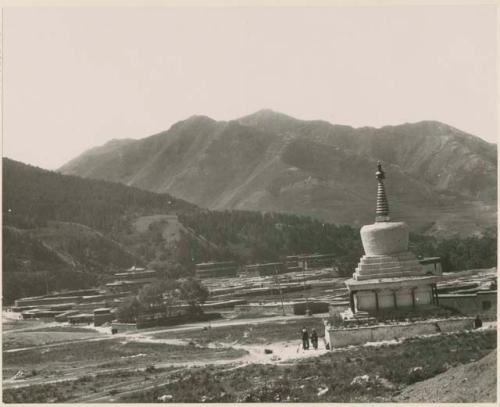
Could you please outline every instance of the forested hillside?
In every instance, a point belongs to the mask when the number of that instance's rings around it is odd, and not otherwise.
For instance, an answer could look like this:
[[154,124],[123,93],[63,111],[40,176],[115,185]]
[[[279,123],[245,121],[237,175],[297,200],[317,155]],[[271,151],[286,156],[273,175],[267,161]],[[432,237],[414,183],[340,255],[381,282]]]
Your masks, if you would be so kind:
[[55,172],[44,170],[5,158],[3,158],[3,198],[4,224],[20,227],[28,227],[44,225],[46,221],[51,220],[79,223],[106,233],[112,233],[129,227],[127,220],[130,216],[136,216],[149,213],[180,213],[187,210],[192,210],[195,206],[166,194],[159,194],[145,191],[115,183],[84,179],[79,177],[67,176]]
[[78,269],[70,257],[65,256],[53,249],[41,240],[33,237],[29,230],[22,230],[7,226],[3,226],[2,240],[3,244],[2,274],[3,294],[3,300],[5,304],[10,304],[17,298],[27,296],[44,294],[50,290],[89,288],[98,284],[101,278],[100,272],[82,269]]
[[[302,253],[336,253],[336,265],[345,276],[352,274],[362,252],[359,230],[347,225],[336,225],[305,216],[233,210],[229,211],[210,211],[165,194],[154,193],[114,183],[63,175],[5,159],[3,165],[3,293],[6,304],[20,296],[43,294],[47,290],[87,287],[102,283],[110,279],[113,272],[134,265],[148,265],[175,277],[191,275],[197,262],[232,259],[242,264],[278,260],[284,256]],[[446,270],[461,270],[467,268],[490,267],[496,265],[496,229],[490,229],[483,237],[457,238],[444,240],[417,235],[412,236],[412,250],[423,256],[441,255]]]
[[333,253],[337,254],[338,263],[342,268],[345,262],[352,266],[359,260],[362,250],[359,232],[355,229],[346,225],[335,225],[307,217],[286,214],[264,213],[245,211],[194,211],[184,213],[180,218],[182,222],[224,250],[234,258],[242,263],[279,260],[282,256],[304,253]]

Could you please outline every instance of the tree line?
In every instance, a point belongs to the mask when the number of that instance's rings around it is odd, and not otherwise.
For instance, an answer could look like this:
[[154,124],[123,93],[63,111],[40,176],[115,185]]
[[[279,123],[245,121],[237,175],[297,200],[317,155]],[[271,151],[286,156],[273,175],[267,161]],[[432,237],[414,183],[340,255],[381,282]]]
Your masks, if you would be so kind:
[[163,317],[175,316],[179,311],[179,307],[187,305],[187,314],[192,315],[202,314],[201,305],[207,300],[209,293],[208,289],[196,279],[190,278],[183,279],[160,279],[141,288],[138,293],[127,298],[117,310],[117,318],[120,322],[135,323],[141,315],[148,314],[156,314]]

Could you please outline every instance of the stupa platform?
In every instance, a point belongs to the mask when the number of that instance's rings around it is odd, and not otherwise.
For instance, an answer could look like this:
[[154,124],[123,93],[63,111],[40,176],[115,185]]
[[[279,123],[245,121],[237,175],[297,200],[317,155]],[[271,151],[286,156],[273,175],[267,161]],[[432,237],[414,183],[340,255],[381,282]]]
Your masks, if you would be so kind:
[[358,291],[358,290],[389,289],[396,289],[412,287],[416,287],[423,284],[433,284],[442,280],[442,276],[430,275],[416,276],[412,275],[411,276],[374,278],[359,280],[353,278],[345,281],[346,286],[351,290]]
[[370,256],[364,255],[361,259],[353,275],[353,279],[358,280],[367,280],[379,278],[387,278],[411,276],[424,276],[426,273],[424,269],[414,254],[408,251],[387,255]]

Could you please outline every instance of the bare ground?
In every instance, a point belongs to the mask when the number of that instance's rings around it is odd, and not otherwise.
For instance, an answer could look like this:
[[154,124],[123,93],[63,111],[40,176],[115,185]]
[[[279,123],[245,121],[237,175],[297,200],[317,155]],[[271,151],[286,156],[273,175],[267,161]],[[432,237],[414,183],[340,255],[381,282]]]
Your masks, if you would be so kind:
[[[239,387],[239,380],[247,386],[246,369],[257,369],[258,388],[264,378],[275,377],[270,373],[276,369],[286,369],[308,376],[298,382],[314,377],[326,387],[333,387],[321,397],[316,395],[318,388],[295,395],[299,401],[338,401],[343,399],[334,399],[344,391],[350,394],[351,373],[356,375],[374,372],[392,379],[400,374],[390,367],[383,373],[379,362],[373,360],[380,353],[387,353],[387,358],[392,359],[397,355],[397,359],[406,363],[403,373],[410,367],[417,366],[424,355],[433,362],[424,369],[428,372],[441,369],[441,362],[455,358],[458,364],[484,356],[487,351],[480,350],[489,343],[480,340],[483,334],[479,332],[448,337],[416,340],[416,345],[382,344],[375,351],[372,346],[361,347],[355,352],[349,348],[332,352],[325,351],[322,341],[318,350],[303,351],[296,335],[299,328],[304,324],[310,328],[318,322],[316,318],[306,317],[296,318],[277,317],[254,320],[213,321],[209,341],[205,323],[112,335],[107,332],[93,332],[94,337],[15,349],[4,350],[4,396],[16,401],[56,401],[87,402],[123,400],[128,397],[142,401],[157,401],[155,397],[149,400],[149,393],[167,387],[178,396],[184,392],[184,386],[210,392],[203,382],[199,383],[190,378],[198,368],[203,380],[218,372],[222,381],[231,383],[225,397],[237,397],[238,391],[232,391],[231,386]],[[29,328],[23,324],[18,334],[36,334],[42,331],[56,335],[67,334],[62,327]],[[392,390],[377,389],[377,394],[367,391],[366,400],[390,401],[396,396]],[[12,376],[20,369],[34,371],[36,375],[13,381]],[[476,400],[487,401],[495,398],[496,394],[482,392]],[[466,388],[478,387],[467,375]],[[428,341],[438,341],[441,345],[422,345]],[[192,395],[184,401],[198,400],[197,395]],[[423,400],[431,400],[432,395],[422,394]],[[349,372],[343,383],[340,375]],[[484,382],[484,388],[493,388],[488,383]],[[260,398],[261,388],[255,390]],[[495,326],[487,330],[495,333]],[[354,402],[348,394],[345,399]],[[316,372],[319,366],[325,371]],[[230,401],[216,398],[215,401]],[[265,382],[265,388],[272,383]],[[265,348],[273,352],[267,354]],[[436,383],[435,388],[443,387]],[[456,397],[449,400],[459,401]]]
[[405,388],[402,392],[394,401],[417,403],[422,402],[442,403],[459,402],[496,402],[497,374],[497,351],[495,350],[480,360],[452,368],[445,372],[427,380],[413,384]]

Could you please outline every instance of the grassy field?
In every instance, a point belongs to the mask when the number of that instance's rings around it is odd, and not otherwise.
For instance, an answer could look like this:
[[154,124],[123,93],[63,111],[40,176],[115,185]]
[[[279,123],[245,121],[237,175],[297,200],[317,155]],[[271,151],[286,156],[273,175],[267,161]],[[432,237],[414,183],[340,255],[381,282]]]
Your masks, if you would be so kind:
[[247,351],[228,348],[212,348],[174,345],[157,343],[129,342],[113,339],[114,340],[95,341],[73,344],[69,344],[41,349],[31,349],[18,352],[3,353],[3,375],[4,379],[10,378],[21,369],[35,372],[46,377],[56,376],[76,370],[81,374],[86,368],[91,372],[101,369],[129,366],[139,367],[153,364],[186,363],[197,361],[211,361],[223,359],[234,359],[245,355]]
[[24,403],[28,402],[33,403],[70,402],[73,400],[84,400],[89,397],[111,395],[115,394],[117,386],[121,385],[123,381],[127,381],[131,387],[134,385],[142,386],[145,382],[154,382],[159,378],[164,379],[170,371],[175,371],[175,368],[164,368],[158,369],[153,367],[149,367],[144,370],[119,370],[111,372],[85,375],[76,380],[49,384],[34,385],[27,387],[16,389],[7,389],[3,391],[3,401],[6,403]]
[[16,330],[28,328],[32,328],[35,329],[43,326],[45,323],[41,321],[33,320],[28,320],[8,319],[4,318],[2,322],[2,330],[4,333],[11,330]]
[[[183,375],[179,374],[178,382],[121,397],[119,402],[156,402],[159,396],[171,394],[173,402],[276,402],[281,401],[304,402],[377,402],[391,401],[405,386],[434,376],[445,371],[451,367],[479,359],[496,348],[496,330],[476,332],[468,332],[425,338],[416,338],[405,340],[398,344],[388,344],[377,347],[348,348],[330,353],[320,358],[308,358],[293,364],[273,365],[250,365],[243,368],[223,371],[212,368],[203,368]],[[357,384],[354,378],[368,374],[366,381],[359,379]]]
[[260,344],[264,345],[269,343],[296,340],[298,344],[301,340],[301,332],[302,327],[306,327],[309,331],[316,329],[320,337],[324,337],[324,325],[321,318],[309,317],[303,317],[296,320],[291,320],[263,323],[251,323],[243,325],[216,327],[212,327],[210,331],[201,329],[197,330],[182,331],[173,333],[166,332],[152,335],[153,338],[162,339],[183,339],[187,341],[192,341],[196,343],[205,344],[211,342],[235,343],[246,345]]
[[91,329],[79,327],[65,326],[53,326],[49,327],[42,327],[24,330],[22,331],[7,331],[2,334],[3,344],[3,349],[12,349],[43,345],[51,343],[63,342],[99,336],[98,331]]
[[23,332],[51,332],[64,333],[69,332],[73,333],[77,332],[81,333],[85,332],[95,334],[99,332],[95,329],[88,327],[77,326],[67,325],[57,325],[53,326],[46,326],[38,327],[31,329],[27,329]]

